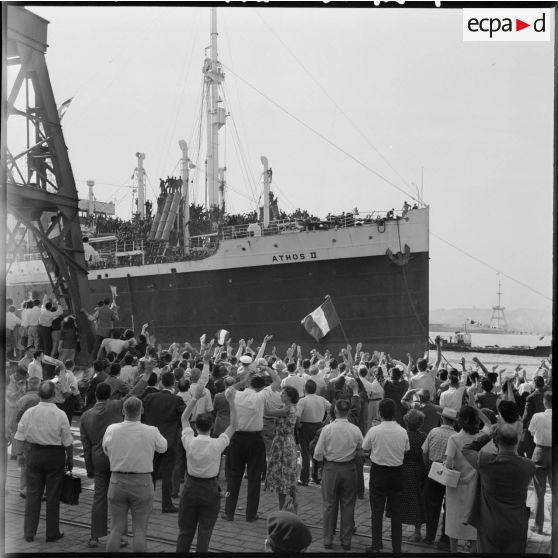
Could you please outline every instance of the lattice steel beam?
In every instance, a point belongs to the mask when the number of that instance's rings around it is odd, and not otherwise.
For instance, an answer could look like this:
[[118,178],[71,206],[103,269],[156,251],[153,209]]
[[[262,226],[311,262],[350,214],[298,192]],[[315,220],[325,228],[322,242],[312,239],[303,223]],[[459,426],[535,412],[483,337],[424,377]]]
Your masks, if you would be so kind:
[[[17,224],[10,232],[10,248],[16,248],[16,227],[23,225],[35,236],[55,296],[64,300],[77,320],[83,357],[92,349],[93,335],[90,323],[78,309],[87,305],[89,291],[78,209],[78,196],[45,59],[48,21],[20,7],[7,6],[7,21],[6,58],[9,66],[19,66],[19,70],[12,82],[10,91],[3,97],[7,101],[5,119],[18,119],[25,136],[25,148],[12,147],[8,136],[7,145],[3,145],[3,170],[1,187],[6,190],[7,211],[17,219]],[[52,227],[44,226],[52,214],[57,215],[60,232],[58,244],[48,237]]]

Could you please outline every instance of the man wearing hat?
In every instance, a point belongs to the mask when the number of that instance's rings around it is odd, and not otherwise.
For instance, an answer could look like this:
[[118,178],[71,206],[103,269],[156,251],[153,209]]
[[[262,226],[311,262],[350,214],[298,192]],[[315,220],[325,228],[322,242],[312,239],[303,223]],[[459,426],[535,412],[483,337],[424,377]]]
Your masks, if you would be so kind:
[[[441,426],[433,428],[428,434],[426,439],[422,447],[424,459],[428,472],[433,462],[444,462],[446,457],[447,440],[456,432],[454,428],[457,421],[458,414],[456,410],[446,406],[439,414],[441,418]],[[433,544],[436,534],[443,500],[445,496],[445,486],[427,477],[425,484],[426,531],[426,535],[423,540],[426,544]],[[440,537],[440,541],[443,545],[447,538],[444,532],[445,520],[442,524],[442,533]]]
[[265,541],[265,551],[268,552],[293,554],[304,552],[312,542],[312,536],[308,527],[300,520],[298,516],[290,512],[284,511],[276,511],[269,514],[267,521],[267,537]]

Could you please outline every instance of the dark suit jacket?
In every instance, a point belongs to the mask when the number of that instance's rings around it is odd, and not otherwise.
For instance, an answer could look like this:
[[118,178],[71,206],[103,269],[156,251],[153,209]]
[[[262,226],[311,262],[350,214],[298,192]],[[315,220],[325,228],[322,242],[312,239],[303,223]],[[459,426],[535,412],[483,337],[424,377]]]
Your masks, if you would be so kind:
[[491,439],[488,435],[483,435],[476,440],[464,446],[462,450],[463,456],[479,471],[480,489],[480,501],[478,523],[477,528],[490,533],[491,538],[498,539],[514,538],[526,541],[529,513],[526,503],[528,488],[535,471],[535,466],[532,461],[516,454],[499,453],[495,454],[480,452],[480,448]]
[[109,376],[103,371],[101,371],[89,381],[89,385],[86,391],[85,400],[86,398],[86,409],[92,408],[96,402],[95,391],[98,384],[104,381]]
[[162,390],[148,395],[143,398],[144,413],[141,421],[149,425],[156,426],[162,435],[167,440],[168,448],[174,448],[179,438],[179,432],[181,428],[181,416],[185,408],[184,400],[178,396],[166,390]]
[[158,393],[159,391],[159,389],[157,387],[153,386],[149,386],[145,388],[145,389],[138,397],[143,400],[146,396],[154,393]]
[[536,413],[545,411],[543,400],[544,394],[544,390],[543,392],[536,390],[535,392],[528,396],[526,400],[525,409],[523,417],[523,426],[524,430],[528,430],[528,429],[532,416]]
[[121,422],[123,418],[122,412],[123,400],[108,400],[97,402],[94,407],[84,412],[81,417],[80,422],[81,441],[83,445],[85,462],[87,474],[91,475],[96,471],[106,470],[110,469],[109,457],[105,455],[102,448],[102,443],[103,437],[107,428],[110,424]]

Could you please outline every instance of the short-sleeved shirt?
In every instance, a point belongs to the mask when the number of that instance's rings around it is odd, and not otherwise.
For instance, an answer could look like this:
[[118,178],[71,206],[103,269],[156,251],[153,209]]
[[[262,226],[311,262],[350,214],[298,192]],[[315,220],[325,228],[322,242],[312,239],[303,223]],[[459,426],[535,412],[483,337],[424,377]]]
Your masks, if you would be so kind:
[[363,443],[363,450],[370,451],[370,458],[371,462],[377,465],[395,467],[402,465],[405,454],[410,448],[409,438],[406,430],[395,421],[383,421],[370,429],[365,436]]
[[338,418],[323,428],[320,434],[314,453],[314,459],[319,461],[323,460],[337,462],[347,462],[353,460],[362,444],[363,439],[362,434],[359,428],[345,419]]
[[422,446],[423,453],[428,456],[428,459],[433,462],[444,462],[446,457],[447,442],[450,437],[455,434],[454,428],[448,425],[443,425],[432,429],[429,433],[425,441]]
[[315,394],[308,394],[297,402],[297,415],[300,419],[301,422],[316,423],[320,422],[324,419],[324,414],[328,411],[331,406],[330,402],[325,398]]
[[465,392],[466,388],[463,386],[457,387],[459,388],[450,387],[440,395],[440,399],[439,404],[442,408],[450,408],[455,410],[458,412],[460,411],[463,403],[463,396]]
[[61,446],[69,447],[73,442],[73,438],[68,420],[67,415],[52,402],[41,401],[36,405],[26,410],[23,414],[19,422],[17,431],[14,439],[40,445]]
[[[237,414],[237,431],[263,431],[263,415],[265,402],[270,396],[272,392],[271,385],[267,387],[257,392],[253,389],[249,387],[242,391],[236,390],[235,399],[234,398]],[[230,390],[235,388],[230,387],[226,390],[226,394]]]
[[531,419],[529,426],[529,430],[533,435],[534,440],[537,445],[548,447],[552,447],[552,409],[547,409],[543,412],[535,413]]
[[281,384],[281,388],[289,386],[295,388],[298,392],[300,397],[303,397],[304,393],[304,388],[306,380],[297,374],[290,374],[282,380]]
[[229,444],[229,437],[224,432],[217,438],[212,438],[206,435],[201,435],[195,436],[193,429],[188,426],[182,430],[182,443],[186,452],[188,474],[195,477],[202,478],[213,478],[218,476],[222,453]]
[[435,377],[436,379],[436,370],[434,367],[433,369],[418,373],[410,378],[409,385],[410,389],[425,389],[429,391],[430,395],[430,400],[433,401],[435,400],[436,392]]
[[[211,413],[213,410],[213,404],[209,390],[204,387],[202,396],[198,400],[192,412],[190,420],[195,421],[198,415],[206,413]],[[193,390],[196,384],[194,382],[186,393],[183,398],[187,406],[193,397]]]
[[167,451],[167,441],[161,434],[157,427],[144,424],[138,421],[131,421],[125,420],[124,422],[111,424],[107,427],[104,435],[102,445],[104,453],[109,457],[111,471],[133,473],[152,473],[154,452],[163,453]]

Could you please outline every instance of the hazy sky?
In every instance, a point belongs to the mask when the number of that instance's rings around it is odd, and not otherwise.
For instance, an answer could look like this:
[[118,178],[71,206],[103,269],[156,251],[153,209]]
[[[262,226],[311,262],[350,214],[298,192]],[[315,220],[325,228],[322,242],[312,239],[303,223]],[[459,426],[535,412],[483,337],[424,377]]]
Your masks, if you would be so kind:
[[[226,154],[229,212],[252,210],[261,189],[261,155],[267,156],[273,169],[273,188],[283,209],[305,208],[319,216],[358,208],[364,210],[400,208],[408,193],[414,197],[424,168],[424,199],[431,209],[430,307],[491,306],[496,302],[497,269],[515,280],[502,276],[505,307],[550,308],[552,292],[552,222],[553,42],[479,43],[462,41],[462,11],[440,9],[220,8],[219,13],[219,55],[225,69],[225,98],[229,115],[223,150]],[[47,61],[57,103],[75,97],[62,123],[80,196],[87,197],[86,179],[96,180],[96,199],[117,202],[119,216],[130,215],[132,178],[137,150],[146,153],[145,167],[150,181],[146,195],[154,200],[159,178],[179,174],[179,138],[189,142],[191,158],[203,169],[198,143],[204,48],[209,45],[209,9],[185,7],[61,7],[33,6],[30,10],[49,20]],[[196,202],[204,199],[201,185],[194,191]],[[445,242],[452,244],[495,269],[465,255]]]

